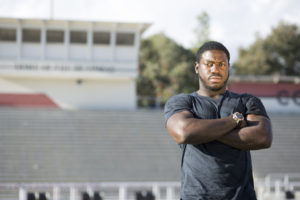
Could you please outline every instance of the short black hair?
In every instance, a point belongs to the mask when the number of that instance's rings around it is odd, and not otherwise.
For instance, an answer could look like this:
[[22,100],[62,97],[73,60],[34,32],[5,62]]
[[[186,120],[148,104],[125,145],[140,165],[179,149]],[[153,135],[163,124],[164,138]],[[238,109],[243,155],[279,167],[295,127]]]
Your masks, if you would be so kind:
[[198,63],[199,62],[200,62],[201,57],[204,52],[208,50],[220,50],[224,52],[227,55],[228,59],[228,63],[230,59],[230,54],[228,50],[222,43],[215,41],[209,41],[207,42],[206,42],[198,49],[196,57]]

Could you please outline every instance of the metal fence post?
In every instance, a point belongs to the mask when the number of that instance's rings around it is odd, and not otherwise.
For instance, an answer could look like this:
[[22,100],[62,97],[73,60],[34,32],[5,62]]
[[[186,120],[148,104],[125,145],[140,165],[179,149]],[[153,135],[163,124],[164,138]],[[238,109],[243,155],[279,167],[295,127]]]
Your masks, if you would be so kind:
[[19,187],[19,200],[27,200],[27,196],[26,193],[27,193],[26,189],[21,187],[20,189]]
[[125,185],[121,185],[120,187],[119,185],[119,200],[127,200],[127,187]]
[[58,186],[54,186],[53,189],[53,200],[60,200],[60,188]]
[[174,191],[172,186],[168,186],[167,189],[166,199],[169,200],[173,200],[174,198]]

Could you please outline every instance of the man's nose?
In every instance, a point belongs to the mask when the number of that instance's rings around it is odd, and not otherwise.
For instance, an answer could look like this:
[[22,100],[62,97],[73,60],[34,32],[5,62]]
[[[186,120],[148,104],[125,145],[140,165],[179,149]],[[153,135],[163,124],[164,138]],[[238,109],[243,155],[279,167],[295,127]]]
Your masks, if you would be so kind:
[[219,72],[219,68],[218,68],[216,63],[215,62],[211,68],[211,72]]

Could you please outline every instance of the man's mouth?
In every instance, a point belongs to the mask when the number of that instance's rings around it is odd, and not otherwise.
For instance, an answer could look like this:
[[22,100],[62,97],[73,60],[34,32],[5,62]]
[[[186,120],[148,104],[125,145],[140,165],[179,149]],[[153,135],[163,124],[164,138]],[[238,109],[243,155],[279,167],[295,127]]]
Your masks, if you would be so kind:
[[218,82],[222,80],[222,77],[218,76],[210,76],[209,79],[211,81]]

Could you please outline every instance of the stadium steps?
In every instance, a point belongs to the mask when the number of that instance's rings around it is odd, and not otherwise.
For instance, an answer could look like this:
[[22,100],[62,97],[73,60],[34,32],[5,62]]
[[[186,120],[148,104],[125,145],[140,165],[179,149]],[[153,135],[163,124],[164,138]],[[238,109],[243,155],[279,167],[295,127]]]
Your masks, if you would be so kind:
[[270,117],[272,121],[273,133],[273,143],[271,148],[257,151],[252,151],[253,168],[256,176],[258,177],[262,177],[270,173],[299,173],[300,171],[300,113],[270,113]]
[[[168,134],[164,126],[163,112],[159,110],[113,111],[69,111],[53,109],[25,109],[1,108],[0,123],[1,128],[0,135],[0,182],[88,182],[111,181],[180,181],[180,152],[178,146]],[[300,173],[300,149],[299,145],[300,139],[300,114],[271,113],[270,116],[272,120],[274,136],[272,148],[252,152],[252,156],[254,172],[257,177],[263,177],[270,173]]]
[[50,109],[1,109],[0,124],[1,128],[0,155],[0,182],[43,182],[104,181],[179,181],[179,148],[171,139],[164,127],[163,115],[161,111],[66,111]]

